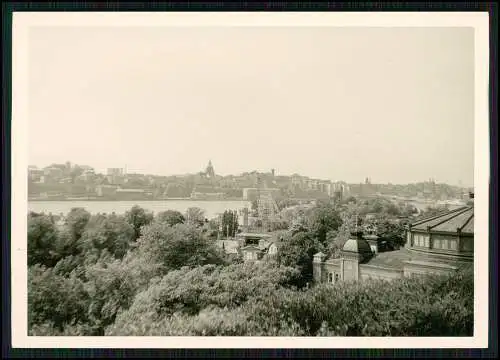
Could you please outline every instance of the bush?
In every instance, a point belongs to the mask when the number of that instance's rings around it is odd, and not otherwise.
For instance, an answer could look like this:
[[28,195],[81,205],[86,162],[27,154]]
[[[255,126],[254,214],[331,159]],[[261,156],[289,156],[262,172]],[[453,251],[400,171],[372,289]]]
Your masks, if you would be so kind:
[[[201,229],[185,224],[172,225],[165,221],[156,221],[149,225],[141,225],[141,238],[134,242],[135,230],[123,218],[112,215],[90,217],[81,209],[74,209],[67,226],[62,232],[56,231],[49,217],[30,213],[31,235],[29,253],[31,265],[28,270],[28,326],[30,335],[80,336],[98,335],[213,336],[473,336],[474,287],[473,267],[467,266],[450,275],[398,279],[390,282],[379,280],[351,283],[319,284],[307,289],[302,287],[311,277],[312,255],[323,247],[314,230],[298,228],[281,242],[278,259],[265,259],[259,262],[230,263],[204,235]],[[331,249],[341,230],[331,229],[325,234]],[[328,227],[319,220],[319,228]]]
[[226,263],[225,255],[223,251],[217,247],[203,235],[201,230],[193,226],[182,224],[178,224],[173,226],[163,223],[154,223],[143,228],[141,237],[138,240],[138,255],[142,256],[154,262],[162,265],[165,274],[171,270],[176,270],[186,266],[192,267],[201,265],[212,264],[222,264]]
[[82,281],[81,281],[72,273],[69,277],[65,277],[55,274],[52,269],[35,265],[28,270],[28,322],[29,326],[37,324],[41,325],[50,321],[57,330],[62,331],[66,325],[73,325],[79,323],[83,323],[87,321],[87,311],[89,300]]
[[[441,336],[472,336],[473,322],[473,275],[461,271],[450,276],[428,276],[420,278],[401,279],[388,282],[380,280],[376,281],[353,283],[321,284],[307,291],[300,292],[285,290],[274,293],[268,298],[261,301],[253,308],[252,315],[257,322],[270,322],[269,327],[276,326],[282,321],[299,324],[301,329],[309,336]],[[456,283],[460,283],[461,291],[457,291]]]
[[56,246],[58,234],[56,227],[49,216],[32,213],[28,214],[28,266],[39,264],[51,267],[57,262],[59,258],[56,252]]
[[116,328],[124,328],[133,319],[147,318],[146,314],[151,314],[158,317],[171,316],[175,314],[196,315],[206,308],[213,307],[232,309],[239,307],[250,299],[258,295],[267,296],[282,287],[288,286],[298,275],[297,271],[291,268],[276,267],[271,263],[243,263],[225,267],[208,265],[192,269],[186,268],[170,272],[160,280],[153,284],[145,291],[138,294],[129,310],[122,313],[117,317]]

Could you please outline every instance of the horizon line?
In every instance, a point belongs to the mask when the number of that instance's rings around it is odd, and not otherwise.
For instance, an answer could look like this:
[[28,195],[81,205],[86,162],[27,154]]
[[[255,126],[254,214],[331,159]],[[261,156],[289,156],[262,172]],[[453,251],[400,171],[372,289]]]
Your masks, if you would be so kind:
[[[416,180],[412,182],[398,183],[389,181],[385,182],[371,182],[371,176],[366,176],[363,180],[359,181],[334,180],[330,178],[311,177],[307,175],[303,175],[297,172],[289,174],[276,174],[275,176],[291,177],[295,175],[313,180],[336,182],[341,182],[352,185],[365,184],[366,178],[370,179],[370,185],[409,185],[422,183],[426,183],[433,181],[437,184],[442,184],[462,188],[474,188],[474,184],[453,184],[436,180],[432,177],[430,177],[425,180]],[[148,176],[169,177],[192,176],[200,173],[204,173],[204,171],[199,171],[183,173],[175,173],[165,174],[130,171],[127,170],[127,164],[123,167],[107,167],[104,169],[99,169],[103,172],[95,172],[98,174],[106,175],[106,169],[121,169],[124,171],[124,175],[141,175]],[[266,171],[256,170],[248,170],[238,173],[215,174],[218,176],[224,177],[233,176],[241,176],[245,174],[257,173],[260,174],[271,174],[271,170]],[[66,162],[62,163],[53,162],[45,166],[33,165],[33,164],[27,166],[29,167],[35,167],[38,169],[43,169],[55,164],[62,165],[66,164]],[[67,160],[72,166],[76,165],[81,166],[88,166],[95,170],[97,169],[93,166],[84,164],[78,164]]]

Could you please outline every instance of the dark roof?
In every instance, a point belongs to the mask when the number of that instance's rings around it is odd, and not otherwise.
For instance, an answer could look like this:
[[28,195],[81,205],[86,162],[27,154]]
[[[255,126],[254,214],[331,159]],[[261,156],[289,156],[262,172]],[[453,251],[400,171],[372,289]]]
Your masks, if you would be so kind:
[[264,250],[262,249],[256,245],[251,244],[240,248],[240,250],[254,250],[260,251]]
[[256,239],[267,239],[272,237],[272,235],[271,234],[259,233],[242,233],[244,232],[237,234],[238,237],[242,237]]
[[410,261],[423,264],[445,264],[456,265],[456,259],[436,256],[422,252],[404,248],[399,250],[385,252],[381,252],[372,257],[366,264],[388,268],[403,269],[405,262]]
[[360,254],[365,254],[373,252],[370,246],[366,240],[360,237],[350,237],[345,243],[343,247],[342,246],[342,251],[345,251]]
[[474,230],[474,209],[471,205],[453,210],[444,212],[434,216],[414,222],[411,226],[411,229],[418,230],[455,233],[459,230],[463,233],[468,233],[473,234]]
[[420,254],[413,253],[406,249],[400,249],[400,250],[385,252],[381,252],[377,254],[373,257],[367,262],[368,265],[372,265],[384,267],[399,268],[403,268],[404,261],[414,260],[413,259]]

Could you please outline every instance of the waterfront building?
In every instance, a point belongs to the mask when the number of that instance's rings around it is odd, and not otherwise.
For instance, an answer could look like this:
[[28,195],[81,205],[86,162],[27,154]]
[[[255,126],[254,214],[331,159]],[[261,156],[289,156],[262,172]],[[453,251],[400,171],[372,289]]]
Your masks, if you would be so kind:
[[115,194],[115,198],[118,200],[143,200],[152,198],[152,192],[144,189],[136,188],[130,189],[132,188],[117,188]]
[[64,171],[60,168],[59,167],[51,166],[52,167],[47,167],[43,169],[45,178],[45,182],[47,182],[47,180],[52,181],[57,181],[61,179],[64,175]]
[[118,188],[118,186],[114,185],[100,185],[96,186],[96,193],[98,197],[103,197],[108,196],[115,195]]
[[35,167],[32,167],[28,168],[28,175],[30,180],[34,182],[40,182],[40,181],[44,176],[44,171]]
[[123,176],[124,174],[124,172],[122,168],[108,168],[107,171],[107,175],[110,176]]
[[196,186],[193,190],[190,196],[192,198],[190,199],[199,200],[221,200],[225,198],[225,194],[223,190],[223,189],[217,187],[207,186]]
[[279,195],[282,191],[278,188],[260,188],[262,189],[254,188],[243,188],[242,193],[243,191],[243,200],[254,201],[255,199],[256,201],[260,194],[261,195],[274,197]]

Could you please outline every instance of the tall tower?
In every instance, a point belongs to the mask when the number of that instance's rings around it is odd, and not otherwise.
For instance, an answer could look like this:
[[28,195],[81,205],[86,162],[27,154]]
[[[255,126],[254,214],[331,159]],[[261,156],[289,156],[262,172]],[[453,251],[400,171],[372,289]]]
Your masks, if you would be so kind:
[[215,177],[215,173],[214,168],[211,161],[210,159],[206,169],[206,173],[208,177],[213,178]]
[[269,224],[276,216],[278,212],[277,204],[275,202],[273,198],[272,193],[265,185],[265,184],[260,177],[258,177],[257,192],[257,206],[258,216],[262,223],[263,228],[268,228]]
[[248,231],[249,219],[249,209],[246,207],[244,207],[240,212],[243,216],[243,223],[242,227],[244,232],[246,232]]

